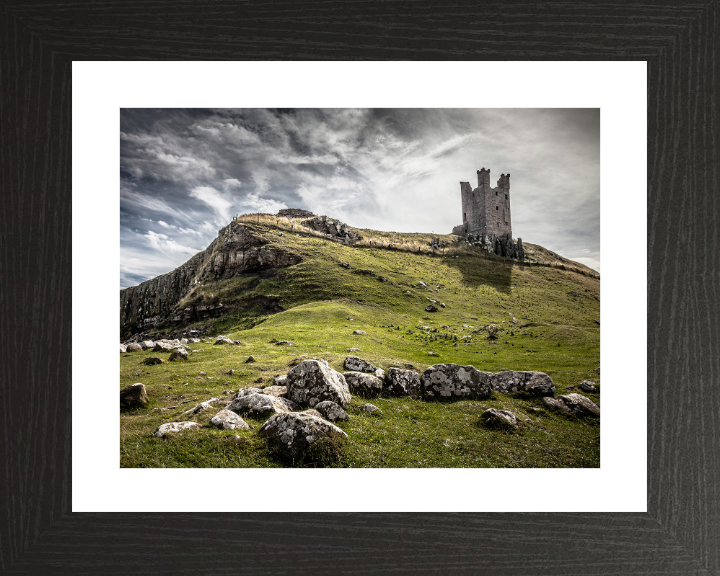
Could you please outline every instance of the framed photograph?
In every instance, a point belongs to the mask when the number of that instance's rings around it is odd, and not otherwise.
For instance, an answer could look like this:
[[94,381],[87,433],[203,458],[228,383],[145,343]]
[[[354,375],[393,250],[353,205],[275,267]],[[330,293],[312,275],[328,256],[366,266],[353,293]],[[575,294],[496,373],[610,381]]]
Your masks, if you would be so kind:
[[[136,62],[138,42],[113,42],[107,30],[137,40],[146,34],[133,24],[125,25],[113,6],[91,19],[70,8],[48,25],[47,15],[14,4],[3,8],[3,85],[16,87],[3,108],[4,178],[13,199],[3,217],[9,266],[3,322],[6,333],[19,333],[21,346],[4,357],[9,370],[8,413],[4,426],[6,466],[0,565],[9,573],[231,570],[238,566],[261,573],[401,570],[546,574],[711,573],[717,570],[718,509],[713,489],[717,465],[712,312],[712,197],[716,188],[712,69],[715,6],[623,8],[609,16],[600,5],[572,12],[583,32],[568,24],[565,8],[510,10],[492,7],[481,21],[502,21],[492,38],[472,35],[459,56],[470,62],[189,62],[192,58],[279,59],[276,43],[300,58],[457,58],[435,26],[391,8],[380,20],[416,23],[424,41],[400,37],[366,43],[363,54],[333,52],[332,30],[347,23],[354,9],[340,17],[328,16],[320,37],[309,29],[280,36],[255,7],[225,13],[205,39],[193,18],[170,22],[173,33],[148,36],[142,58],[175,56],[182,62]],[[508,125],[517,131],[542,122],[531,110],[599,109],[602,284],[602,417],[600,457],[587,466],[453,467],[442,464],[344,467],[177,467],[177,453],[143,467],[141,451],[131,452],[160,425],[155,416],[121,436],[117,410],[117,373],[133,381],[141,351],[117,357],[120,253],[120,189],[143,171],[138,162],[119,175],[123,133],[129,140],[153,136],[137,127],[142,109],[171,124],[178,108],[215,111],[285,109],[309,110],[501,110],[519,110]],[[448,230],[441,205],[415,218],[437,218],[441,224],[417,245],[440,263],[486,244],[489,257],[514,258],[518,242],[487,244],[489,216],[475,217],[475,194],[509,193],[509,170],[479,160],[455,183],[459,213]],[[255,199],[256,211],[276,216],[275,227],[292,241],[332,236],[327,219],[296,232],[294,216],[286,217],[290,230],[279,230],[279,211],[300,207],[254,189],[242,197]],[[200,231],[157,215],[144,194],[147,212],[133,211],[130,218],[153,220],[139,232],[148,242],[204,250],[161,230]],[[424,310],[407,327],[394,320],[371,322],[374,330],[402,332],[443,361],[445,342],[415,321],[438,312]],[[453,309],[438,284],[418,276],[401,288],[441,310]],[[198,205],[173,207],[188,214],[202,205],[243,225],[242,218],[206,189],[190,186]],[[380,242],[370,227],[312,210],[304,221],[328,215],[332,226]],[[509,22],[525,18],[551,26],[540,36],[520,26],[511,45],[502,36]],[[287,366],[293,342],[278,332],[262,344]],[[258,379],[251,361],[241,375],[204,373],[203,393],[209,376],[236,378],[233,395]],[[525,400],[527,411],[509,394],[495,408],[525,414],[539,400]],[[576,150],[563,147],[568,175],[583,162],[580,138]],[[478,337],[475,325],[453,318],[458,339]],[[259,24],[263,39],[251,42],[236,33],[251,22]],[[482,327],[524,319],[511,309],[508,318],[477,318]],[[497,225],[520,223],[514,203],[501,218],[498,203]],[[211,187],[222,194],[221,183],[243,187],[243,180],[229,173]],[[192,373],[175,382],[147,381],[153,386],[183,386],[201,375]],[[373,267],[344,260],[337,263],[341,274]],[[234,22],[233,34],[215,48],[210,39]],[[215,306],[215,295],[197,290],[195,305]],[[374,15],[358,12],[369,40]],[[396,253],[403,238],[392,237],[382,251]],[[555,385],[567,396],[570,377],[558,376]],[[378,272],[377,287],[401,280]],[[150,252],[132,255],[152,270]],[[534,61],[478,62],[488,56]],[[382,395],[377,401],[387,422],[390,406]],[[593,256],[571,255],[593,270]],[[340,319],[343,330],[354,321],[354,311]],[[129,279],[140,279],[138,268],[124,267]],[[596,62],[550,62],[559,56]],[[580,218],[562,228],[588,228]],[[202,171],[202,153],[188,154]],[[112,16],[121,19],[107,28],[99,24]],[[435,290],[420,295],[419,281]],[[462,241],[444,245],[451,232]],[[188,160],[177,154],[166,165]],[[469,18],[451,9],[450,18]],[[493,375],[503,371],[490,360]]]

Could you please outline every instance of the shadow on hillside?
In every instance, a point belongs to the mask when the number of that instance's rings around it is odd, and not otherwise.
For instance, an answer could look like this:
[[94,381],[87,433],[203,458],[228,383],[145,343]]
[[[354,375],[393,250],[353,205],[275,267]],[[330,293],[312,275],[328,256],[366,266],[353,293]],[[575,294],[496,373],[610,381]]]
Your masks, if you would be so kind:
[[481,258],[465,258],[461,256],[459,259],[451,258],[446,258],[445,261],[448,265],[458,269],[462,276],[463,281],[472,288],[477,288],[481,286],[489,286],[505,294],[511,294],[512,290],[512,275],[513,265],[520,265],[509,261]]

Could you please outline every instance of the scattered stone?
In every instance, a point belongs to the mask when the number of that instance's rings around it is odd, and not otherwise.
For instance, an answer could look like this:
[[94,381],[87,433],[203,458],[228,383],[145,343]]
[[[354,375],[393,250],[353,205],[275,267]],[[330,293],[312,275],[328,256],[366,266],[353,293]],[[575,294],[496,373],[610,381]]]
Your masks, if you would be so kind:
[[421,376],[421,388],[423,397],[428,400],[457,399],[488,399],[492,394],[493,389],[491,379],[491,374],[479,371],[471,365],[465,366],[450,363],[448,364],[437,364],[429,367]]
[[126,353],[126,346],[121,343],[120,346],[120,353]]
[[224,396],[225,395],[229,395],[234,394],[234,391],[232,390],[227,390],[223,391]]
[[279,237],[283,237],[284,235],[282,231],[278,233],[278,235]]
[[441,302],[440,305],[443,309],[444,308],[447,306],[445,304]]
[[587,380],[582,382],[579,386],[582,390],[587,392],[591,392],[595,390],[595,383]]
[[438,308],[431,304],[432,305],[428,305],[425,309],[425,311],[430,312],[437,312],[438,310]]
[[255,356],[250,355],[246,361],[244,362],[247,363],[252,363],[256,361],[254,357]]
[[348,371],[343,374],[351,392],[356,393],[362,396],[370,397],[379,395],[382,391],[382,380],[374,375],[356,371]]
[[239,398],[250,395],[257,394],[262,394],[262,389],[255,387],[246,387],[238,390],[234,398]]
[[481,417],[486,425],[495,426],[499,425],[502,426],[510,426],[514,427],[517,426],[517,418],[511,411],[505,410],[500,410],[493,408],[491,408],[482,413]]
[[250,429],[249,425],[238,415],[234,412],[227,409],[223,409],[214,416],[210,421],[210,423],[219,428],[227,430],[241,429],[246,430]]
[[203,402],[188,410],[182,413],[183,416],[187,414],[192,415],[200,413],[210,407],[211,403],[220,400],[217,398],[211,398],[210,400]]
[[525,371],[505,371],[491,375],[492,387],[499,393],[505,394],[522,391],[539,396],[555,396],[556,388],[551,377],[543,372]]
[[182,422],[174,422],[163,424],[158,427],[154,433],[154,436],[161,438],[165,437],[167,434],[179,432],[183,430],[190,429],[200,429],[201,427],[198,423],[189,421]]
[[142,351],[142,346],[139,344],[134,342],[129,344],[126,347],[126,352]]
[[233,369],[231,369],[223,373],[225,375],[231,375],[231,376],[235,374],[235,370]]
[[160,364],[163,362],[161,358],[155,357],[148,357],[143,360],[143,364],[151,366],[154,365]]
[[273,377],[273,381],[275,386],[286,386],[287,376],[288,375],[281,375]]
[[298,410],[300,407],[293,402],[286,399],[264,394],[252,394],[233,399],[226,409],[236,412],[239,412],[262,415],[270,413],[283,413]]
[[572,393],[571,394],[558,396],[557,398],[547,397],[542,398],[546,405],[552,408],[579,416],[585,416],[600,417],[600,407],[593,402],[588,398],[580,394]]
[[276,342],[277,347],[278,346],[288,346],[293,345],[293,342],[291,341],[283,340]]
[[359,352],[362,350],[358,348],[351,348],[347,351],[352,352]]
[[169,361],[183,360],[187,360],[188,358],[188,354],[186,350],[181,348],[174,350],[171,354],[169,358]]
[[381,368],[376,368],[374,372],[375,377],[379,378],[380,380],[384,380],[385,375],[385,371]]
[[418,397],[420,394],[420,378],[416,371],[409,370],[392,367],[388,369],[385,379],[385,389],[388,394],[396,396],[405,396]]
[[265,422],[259,431],[259,435],[268,438],[271,444],[284,452],[287,456],[297,457],[310,447],[314,443],[322,438],[333,437],[340,439],[347,438],[347,434],[335,425],[319,417],[303,412],[298,413],[287,413],[275,415]]
[[342,262],[340,265],[345,268],[350,269],[351,267],[351,265],[350,264],[346,262]]
[[350,417],[341,406],[334,402],[330,401],[324,401],[318,403],[315,407],[320,414],[327,420],[332,422],[346,420]]
[[220,345],[233,344],[232,340],[225,336],[221,336],[216,340],[215,345]]
[[568,294],[574,297],[578,297],[581,295],[577,292],[575,291],[572,291],[568,292]]
[[360,330],[354,330],[353,333],[355,335],[363,335],[368,334],[364,331]]
[[347,356],[344,362],[344,368],[349,371],[362,372],[373,373],[376,371],[376,367],[370,363],[365,360],[355,356]]
[[290,370],[287,376],[287,397],[303,406],[313,407],[319,402],[326,400],[333,401],[343,406],[350,402],[351,396],[344,376],[330,367],[328,363],[321,360],[305,360]]
[[146,387],[141,383],[135,383],[125,388],[120,391],[120,403],[121,407],[129,408],[145,406],[149,401],[147,394]]
[[174,346],[171,344],[166,342],[156,341],[154,348],[153,346],[153,351],[160,352],[170,352],[174,350]]
[[154,342],[149,340],[145,340],[140,343],[141,347],[145,350],[152,349],[154,348]]
[[373,414],[379,415],[382,414],[382,410],[381,410],[376,406],[370,403],[367,403],[360,407],[360,410]]

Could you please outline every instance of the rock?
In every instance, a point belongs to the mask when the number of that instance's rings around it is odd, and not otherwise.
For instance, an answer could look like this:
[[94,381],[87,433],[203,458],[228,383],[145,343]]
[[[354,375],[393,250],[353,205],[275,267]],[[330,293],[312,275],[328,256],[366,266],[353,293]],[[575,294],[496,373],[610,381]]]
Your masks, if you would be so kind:
[[408,370],[392,367],[388,369],[385,379],[385,389],[387,393],[396,396],[405,396],[418,397],[420,394],[420,378],[418,374],[412,370]]
[[315,359],[305,360],[290,370],[287,376],[287,397],[301,405],[313,407],[319,402],[329,400],[337,403],[343,406],[350,402],[351,396],[344,376],[331,368],[327,362]]
[[351,265],[350,264],[346,262],[342,262],[340,265],[345,268],[350,269],[351,267]]
[[385,372],[384,370],[380,368],[376,368],[374,372],[375,377],[379,378],[380,380],[384,380],[385,376]]
[[163,362],[161,358],[155,357],[148,357],[143,360],[143,364],[151,366],[154,365],[160,364]]
[[522,391],[539,396],[552,396],[556,393],[556,388],[551,377],[543,372],[525,371],[506,371],[493,374],[491,374],[491,378],[493,389],[500,393],[505,394]]
[[225,375],[231,375],[231,376],[235,374],[235,370],[233,369],[231,369],[222,373]]
[[343,375],[351,392],[363,396],[370,397],[379,395],[382,391],[382,380],[373,375],[356,371],[347,371]]
[[181,348],[178,348],[172,352],[169,358],[169,361],[183,360],[187,360],[188,358],[188,354],[186,350]]
[[239,398],[250,395],[255,394],[262,394],[262,389],[255,387],[247,387],[239,389],[234,398]]
[[486,425],[495,426],[511,426],[513,427],[517,426],[517,418],[511,411],[505,410],[501,410],[490,408],[484,412],[481,416],[482,419]]
[[368,334],[364,331],[360,330],[354,330],[353,333],[355,335],[363,335]]
[[583,391],[590,392],[595,390],[595,383],[587,380],[582,382],[579,386]]
[[155,346],[153,347],[153,351],[160,352],[171,352],[174,348],[175,347],[171,344],[166,342],[157,341],[156,343],[155,341]]
[[284,413],[300,409],[295,403],[286,399],[264,394],[252,394],[233,399],[231,403],[227,405],[227,409],[235,412],[239,412],[262,415],[269,413]]
[[293,345],[293,343],[292,341],[282,340],[275,343],[278,346],[289,346]]
[[182,415],[192,415],[200,413],[209,408],[212,403],[219,400],[218,398],[211,398],[210,400],[203,402],[188,410],[182,413]]
[[318,411],[318,410],[310,408],[312,409],[307,409],[300,412],[298,413],[309,415],[320,418],[323,418],[322,414]]
[[377,368],[365,360],[355,356],[347,356],[344,362],[344,368],[349,371],[360,372],[374,373]]
[[283,237],[284,235],[284,234],[282,231],[278,233],[279,238],[280,237]]
[[318,402],[315,407],[320,414],[327,420],[332,422],[346,420],[349,418],[348,414],[344,411],[342,407],[336,403],[331,401]]
[[121,343],[120,346],[120,352],[121,354],[126,352],[126,346]]
[[287,386],[272,385],[262,389],[261,393],[264,394],[271,395],[277,397],[282,397],[286,396],[287,392]]
[[351,348],[347,351],[352,352],[359,352],[362,351],[358,348]]
[[250,429],[249,425],[237,414],[227,409],[223,409],[214,416],[210,421],[210,423],[219,428],[227,430],[241,429],[246,430]]
[[443,309],[444,308],[447,306],[445,304],[441,302],[440,305]]
[[286,386],[287,376],[288,375],[281,375],[273,378],[274,385],[279,386]]
[[201,427],[198,423],[189,421],[182,422],[174,422],[163,424],[158,427],[154,433],[154,436],[161,438],[170,433],[174,433],[189,429],[200,429]]
[[265,422],[259,431],[259,435],[267,438],[271,444],[289,456],[296,458],[321,438],[329,438],[342,439],[347,438],[347,434],[335,425],[323,419],[308,413],[288,413],[275,415]]
[[153,349],[155,344],[154,341],[149,340],[145,340],[145,341],[140,342],[140,344],[143,350]]
[[379,408],[372,404],[368,403],[367,403],[360,407],[360,410],[364,411],[369,413],[378,415],[382,413],[382,412]]
[[232,390],[225,390],[224,392],[223,390],[223,395],[229,395],[234,394],[234,391]]
[[459,399],[488,399],[492,394],[493,389],[491,379],[491,374],[479,371],[471,365],[465,366],[451,364],[437,364],[429,367],[421,376],[421,386],[422,396],[428,400]]
[[246,363],[252,363],[256,361],[254,357],[255,356],[250,355],[245,362]]
[[431,304],[432,305],[428,305],[425,309],[425,311],[430,312],[437,312],[438,310],[439,309],[435,306]]
[[588,398],[580,394],[572,393],[571,394],[558,396],[557,398],[547,397],[542,398],[545,404],[551,408],[559,410],[579,416],[585,416],[600,417],[600,407],[593,402]]
[[225,336],[221,336],[216,340],[215,345],[220,345],[233,344],[232,340]]
[[139,344],[134,342],[129,344],[126,347],[126,352],[142,351],[142,346]]
[[135,383],[125,388],[120,391],[120,403],[121,407],[129,408],[145,406],[149,401],[147,394],[146,387],[141,383]]

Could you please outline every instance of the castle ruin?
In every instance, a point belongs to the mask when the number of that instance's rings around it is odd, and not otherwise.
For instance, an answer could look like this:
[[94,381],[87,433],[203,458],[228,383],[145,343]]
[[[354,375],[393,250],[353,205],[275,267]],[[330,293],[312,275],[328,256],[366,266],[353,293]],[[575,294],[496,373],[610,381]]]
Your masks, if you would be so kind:
[[510,174],[502,174],[494,189],[490,184],[490,169],[481,168],[477,171],[478,181],[478,187],[473,189],[469,182],[460,182],[461,192],[463,223],[453,228],[452,234],[464,237],[468,243],[481,246],[488,251],[505,257],[523,260],[524,256],[521,239],[512,240],[510,197]]

